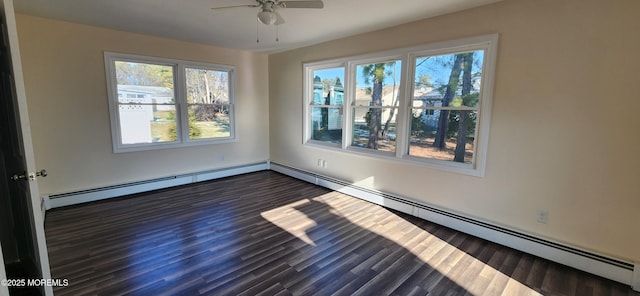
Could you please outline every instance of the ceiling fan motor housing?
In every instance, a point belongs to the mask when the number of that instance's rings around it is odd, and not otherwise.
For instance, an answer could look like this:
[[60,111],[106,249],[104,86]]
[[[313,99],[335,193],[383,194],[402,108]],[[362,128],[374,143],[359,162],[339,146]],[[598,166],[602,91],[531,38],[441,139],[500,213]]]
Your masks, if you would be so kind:
[[262,10],[257,14],[257,18],[263,25],[276,25],[283,24],[284,20],[275,9],[284,8],[324,8],[324,3],[320,0],[308,0],[298,1],[276,0],[255,0],[258,4],[248,5],[236,5],[211,8],[213,9],[220,9],[240,7],[247,7],[256,8],[258,7]]
[[257,17],[260,22],[266,25],[273,25],[275,24],[277,20],[277,16],[273,11],[263,10],[257,14]]

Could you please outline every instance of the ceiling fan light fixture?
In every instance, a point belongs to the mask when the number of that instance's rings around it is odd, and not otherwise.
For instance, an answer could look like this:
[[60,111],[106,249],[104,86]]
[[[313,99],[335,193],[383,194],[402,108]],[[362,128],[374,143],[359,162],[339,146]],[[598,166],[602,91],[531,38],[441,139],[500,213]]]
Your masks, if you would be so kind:
[[257,17],[260,22],[266,25],[273,25],[275,24],[277,20],[277,16],[274,12],[270,11],[262,11],[258,13]]

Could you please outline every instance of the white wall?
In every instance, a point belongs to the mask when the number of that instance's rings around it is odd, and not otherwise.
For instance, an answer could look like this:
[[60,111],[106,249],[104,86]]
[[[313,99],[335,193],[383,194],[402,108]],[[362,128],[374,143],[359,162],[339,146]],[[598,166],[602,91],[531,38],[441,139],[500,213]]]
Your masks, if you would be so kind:
[[[269,159],[268,118],[268,61],[265,55],[100,28],[18,14],[17,20],[36,161],[39,168],[47,169],[49,177],[40,179],[41,193],[46,194],[64,193],[123,183],[265,161]],[[184,148],[114,154],[112,150],[108,105],[103,53],[105,51],[232,65],[236,67],[237,100],[236,105],[239,142],[234,143]]]
[[[536,0],[507,0],[499,3],[269,56],[270,153],[271,161],[353,182],[361,186],[377,189],[433,204],[468,216],[595,252],[634,262],[640,262],[640,189],[638,185],[640,162],[638,150],[640,146],[640,82],[638,74],[640,45],[639,22],[640,1],[631,0]],[[302,63],[487,34],[500,33],[494,92],[490,140],[485,177],[481,178],[444,172],[420,166],[303,146]],[[549,210],[548,224],[536,223],[537,209]],[[328,167],[323,169],[317,167],[317,158],[327,159]]]

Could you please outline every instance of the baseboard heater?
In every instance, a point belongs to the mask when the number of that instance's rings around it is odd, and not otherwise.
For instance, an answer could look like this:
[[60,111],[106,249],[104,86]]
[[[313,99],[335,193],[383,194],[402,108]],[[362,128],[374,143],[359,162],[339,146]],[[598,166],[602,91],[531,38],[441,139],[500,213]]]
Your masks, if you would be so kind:
[[121,184],[59,194],[48,195],[43,197],[46,205],[46,209],[61,207],[110,198],[171,187],[210,180],[269,169],[269,161],[264,162],[244,165],[199,172],[164,177]]
[[640,291],[640,272],[639,265],[579,249],[568,245],[544,239],[518,231],[468,217],[457,213],[403,197],[361,187],[344,181],[272,162],[270,166],[271,170],[368,201],[408,214],[493,242],[540,257],[622,283],[632,286],[634,290]]

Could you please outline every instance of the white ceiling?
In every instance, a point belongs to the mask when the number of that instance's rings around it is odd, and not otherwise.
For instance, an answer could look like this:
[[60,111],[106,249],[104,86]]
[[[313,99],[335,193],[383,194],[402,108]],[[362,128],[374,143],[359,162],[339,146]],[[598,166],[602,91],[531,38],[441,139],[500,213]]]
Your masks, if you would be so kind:
[[[276,27],[256,24],[256,18],[259,8],[236,8],[211,11],[212,7],[249,4],[256,4],[252,0],[19,0],[14,3],[16,12],[38,16],[103,27],[213,45],[222,47],[260,52],[277,52],[380,29],[396,25],[492,3],[499,0],[324,0],[324,9],[278,9],[280,14],[287,22],[277,27],[280,41],[276,42]],[[260,42],[256,42],[258,35]]]

